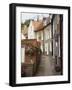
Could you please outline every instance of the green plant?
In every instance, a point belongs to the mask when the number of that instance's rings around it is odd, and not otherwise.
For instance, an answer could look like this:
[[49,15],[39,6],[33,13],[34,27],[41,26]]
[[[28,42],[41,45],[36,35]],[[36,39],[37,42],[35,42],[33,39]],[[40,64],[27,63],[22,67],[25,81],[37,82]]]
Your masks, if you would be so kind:
[[27,45],[26,52],[28,55],[28,56],[32,57],[36,51],[38,54],[41,54],[41,50],[39,46],[34,46],[34,45],[30,43],[26,43]]

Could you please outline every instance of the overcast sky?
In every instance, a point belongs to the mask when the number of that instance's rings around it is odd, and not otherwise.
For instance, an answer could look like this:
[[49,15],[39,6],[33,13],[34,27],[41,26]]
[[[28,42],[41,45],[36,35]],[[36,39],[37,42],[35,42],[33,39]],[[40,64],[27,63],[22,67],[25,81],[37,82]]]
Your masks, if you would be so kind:
[[21,13],[21,21],[22,23],[26,21],[24,20],[32,19],[36,19],[38,17],[36,16],[44,17],[48,17],[50,15],[48,14],[42,14],[30,13]]

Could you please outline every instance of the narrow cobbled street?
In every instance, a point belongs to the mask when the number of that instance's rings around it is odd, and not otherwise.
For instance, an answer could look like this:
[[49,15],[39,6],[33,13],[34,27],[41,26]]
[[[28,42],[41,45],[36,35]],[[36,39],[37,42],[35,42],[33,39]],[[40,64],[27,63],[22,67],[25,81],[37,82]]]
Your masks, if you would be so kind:
[[[45,17],[44,14],[39,15],[38,13],[35,17],[36,18],[31,18],[36,14],[32,14],[30,19],[30,16],[27,20],[27,17],[24,21],[24,24],[22,21],[21,26],[21,38],[22,36],[21,44],[21,48],[24,48],[22,58],[23,56],[22,61],[21,69],[22,71],[22,76],[30,77],[33,76],[50,76],[63,75],[63,15],[48,14],[47,13]],[[22,13],[22,18],[25,17],[24,13]],[[25,15],[29,15],[28,13]]]
[[54,66],[55,62],[55,58],[54,60],[50,54],[50,56],[44,55],[42,55],[42,58],[39,66],[38,69],[36,76],[42,76],[40,75],[45,76],[58,75],[60,74],[60,72],[56,72],[54,68],[55,64]]

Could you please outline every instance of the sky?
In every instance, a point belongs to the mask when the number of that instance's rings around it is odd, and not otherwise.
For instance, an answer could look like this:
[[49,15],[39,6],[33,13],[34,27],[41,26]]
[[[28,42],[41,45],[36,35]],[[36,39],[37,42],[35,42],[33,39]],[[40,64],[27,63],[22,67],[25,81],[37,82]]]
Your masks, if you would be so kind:
[[38,16],[40,16],[40,18],[44,17],[48,17],[50,15],[48,14],[43,14],[31,13],[21,13],[21,22],[24,23],[26,21],[24,20],[33,19],[37,19]]

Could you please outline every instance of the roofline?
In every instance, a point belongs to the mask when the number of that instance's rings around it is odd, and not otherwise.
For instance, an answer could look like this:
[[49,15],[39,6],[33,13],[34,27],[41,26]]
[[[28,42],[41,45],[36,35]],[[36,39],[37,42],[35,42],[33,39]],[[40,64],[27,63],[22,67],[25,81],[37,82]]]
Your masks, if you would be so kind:
[[45,28],[51,24],[52,23],[49,23],[41,29],[39,29],[36,31],[35,32],[41,31],[45,29]]

